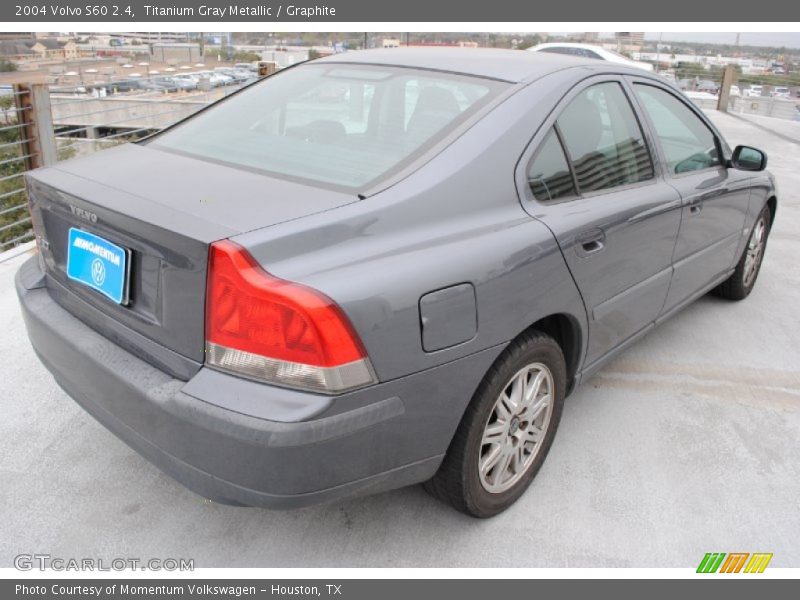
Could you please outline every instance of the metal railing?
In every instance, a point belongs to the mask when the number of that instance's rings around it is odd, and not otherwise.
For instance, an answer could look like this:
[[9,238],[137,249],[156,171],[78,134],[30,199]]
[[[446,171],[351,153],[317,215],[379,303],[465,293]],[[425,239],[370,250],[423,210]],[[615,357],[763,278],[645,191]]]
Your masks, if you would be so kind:
[[[731,96],[728,100],[727,108],[728,112],[736,114],[764,116],[788,120],[800,121],[800,100],[771,97],[753,97]],[[688,91],[687,96],[694,104],[703,109],[716,109],[718,105],[718,98],[710,94],[699,94]]]
[[792,120],[800,121],[800,99],[790,99],[771,97],[733,97],[729,99],[728,108],[729,112],[755,115]]
[[24,180],[24,171],[135,140],[160,130],[241,88],[243,83],[193,90],[147,89],[116,91],[130,85],[149,86],[159,77],[111,81],[106,85],[108,92],[98,93],[98,88],[64,88],[43,84],[14,86],[12,93],[0,96],[0,253],[33,239]]
[[32,235],[23,175],[32,159],[37,158],[36,153],[31,151],[32,145],[26,128],[27,114],[31,109],[30,105],[24,101],[30,94],[29,90],[14,87],[13,92],[0,96],[0,253],[31,239]]
[[[764,116],[787,120],[800,121],[800,91],[796,88],[797,80],[794,76],[779,76],[772,74],[750,75],[746,76],[740,75],[737,83],[737,67],[733,64],[728,64],[719,72],[709,71],[710,78],[701,80],[699,76],[694,77],[694,81],[687,78],[681,79],[678,83],[694,104],[703,109],[716,109],[726,112],[744,115]],[[749,88],[744,83],[750,83]]]

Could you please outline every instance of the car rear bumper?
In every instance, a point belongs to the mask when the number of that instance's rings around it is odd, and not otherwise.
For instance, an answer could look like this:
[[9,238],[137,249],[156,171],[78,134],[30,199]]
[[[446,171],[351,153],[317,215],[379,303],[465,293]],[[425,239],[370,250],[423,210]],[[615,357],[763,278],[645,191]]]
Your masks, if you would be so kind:
[[357,494],[374,493],[423,481],[434,475],[465,407],[484,372],[503,348],[494,348],[428,371],[333,398],[271,387],[202,368],[189,382],[178,380],[137,357],[83,323],[53,300],[35,258],[24,263],[15,279],[28,334],[35,351],[61,387],[93,417],[151,462],[193,491],[220,503],[283,508],[306,506]]

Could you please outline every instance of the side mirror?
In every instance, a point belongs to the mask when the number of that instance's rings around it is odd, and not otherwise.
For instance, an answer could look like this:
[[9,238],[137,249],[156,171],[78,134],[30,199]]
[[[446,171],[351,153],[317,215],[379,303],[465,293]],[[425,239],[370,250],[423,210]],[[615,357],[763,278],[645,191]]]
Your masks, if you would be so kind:
[[765,169],[767,164],[767,155],[762,151],[752,147],[739,145],[734,150],[730,163],[732,167],[742,170],[749,171],[761,171]]

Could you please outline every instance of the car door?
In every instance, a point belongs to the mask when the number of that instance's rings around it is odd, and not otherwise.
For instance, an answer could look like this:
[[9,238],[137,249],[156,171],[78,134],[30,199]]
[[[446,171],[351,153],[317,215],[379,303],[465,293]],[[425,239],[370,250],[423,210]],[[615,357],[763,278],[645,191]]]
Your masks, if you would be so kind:
[[680,219],[680,198],[675,189],[664,181],[629,98],[630,91],[620,77],[606,76],[585,81],[570,92],[540,129],[517,168],[517,180],[525,210],[548,225],[558,241],[567,264],[584,300],[589,322],[589,338],[584,365],[589,369],[610,352],[652,324],[663,307],[671,276],[671,259]]
[[693,106],[676,92],[651,80],[632,79],[634,94],[650,127],[669,182],[682,197],[681,225],[673,256],[674,274],[664,309],[665,313],[691,299],[725,277],[735,265],[749,203],[748,174],[726,168],[726,155],[730,153],[724,142]]

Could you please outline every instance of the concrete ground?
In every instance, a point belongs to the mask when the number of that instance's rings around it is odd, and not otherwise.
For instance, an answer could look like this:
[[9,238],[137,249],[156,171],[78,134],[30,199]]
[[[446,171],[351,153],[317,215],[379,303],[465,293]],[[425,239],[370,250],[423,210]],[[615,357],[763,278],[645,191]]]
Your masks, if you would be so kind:
[[248,566],[582,566],[695,567],[706,552],[773,552],[772,566],[800,566],[800,299],[800,146],[737,117],[713,114],[732,145],[745,142],[766,149],[780,185],[778,216],[757,286],[749,298],[737,304],[706,296],[646,337],[569,398],[552,452],[531,488],[512,509],[489,521],[470,519],[434,501],[418,486],[372,497],[290,512],[225,507],[204,501],[160,473],[78,408],[54,383],[28,345],[11,280],[20,258],[0,265],[0,567],[10,566],[18,553],[47,553],[64,557],[192,557],[197,567]]

